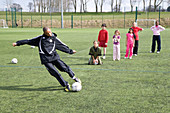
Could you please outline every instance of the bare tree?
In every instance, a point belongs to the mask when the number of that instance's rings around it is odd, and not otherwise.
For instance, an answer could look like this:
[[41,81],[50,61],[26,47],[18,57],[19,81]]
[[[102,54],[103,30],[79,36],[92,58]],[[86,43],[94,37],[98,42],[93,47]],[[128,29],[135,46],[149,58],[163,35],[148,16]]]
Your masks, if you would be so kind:
[[41,10],[42,13],[43,11],[43,0],[40,0]]
[[131,10],[131,12],[133,12],[133,8],[136,3],[136,0],[130,0]]
[[87,3],[91,0],[80,0],[80,12],[87,12]]
[[20,4],[14,3],[11,5],[10,4],[10,8],[12,8],[16,10],[16,11],[20,11],[22,8]]
[[116,12],[120,12],[120,8],[122,3],[122,0],[116,0],[116,2],[115,6]]
[[105,1],[106,0],[101,0],[100,3],[100,12],[102,12],[103,4]]
[[119,0],[119,6],[118,11],[120,12],[122,1],[123,0]]
[[96,14],[98,12],[98,8],[99,0],[94,0],[96,10]]
[[149,0],[149,13],[151,10],[151,0]]
[[12,5],[13,1],[14,0],[7,0],[3,2],[7,5],[6,6],[7,10],[10,11],[10,6]]
[[154,0],[154,11],[156,11],[157,7],[164,1],[162,0]]
[[77,4],[77,0],[72,0],[73,6],[76,14]]
[[114,7],[113,9],[114,0],[111,0],[110,5],[111,3],[111,12],[113,12]]
[[34,12],[36,12],[36,0],[33,0]]
[[143,0],[143,12],[145,12],[145,0]]
[[117,13],[118,11],[118,0],[116,0],[116,4],[115,7]]
[[83,7],[83,2],[85,1],[81,0],[80,1],[80,13],[82,13]]
[[40,0],[36,0],[36,4],[38,7],[38,12],[40,12],[40,8],[41,4],[40,5]]
[[28,3],[29,12],[31,12],[33,7],[33,3],[31,2]]

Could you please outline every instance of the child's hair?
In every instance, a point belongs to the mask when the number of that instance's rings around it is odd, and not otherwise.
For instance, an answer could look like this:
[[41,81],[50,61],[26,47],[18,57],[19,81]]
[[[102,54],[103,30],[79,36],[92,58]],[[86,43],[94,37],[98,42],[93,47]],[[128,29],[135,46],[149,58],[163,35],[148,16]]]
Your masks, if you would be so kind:
[[120,36],[120,34],[119,30],[115,30],[114,34],[116,34],[117,31]]
[[129,28],[128,34],[129,32],[130,34],[130,30],[132,30],[133,36],[134,34],[134,39],[136,39],[136,35],[134,33],[132,28]]
[[128,32],[129,34],[131,29],[133,33],[133,29],[131,28],[130,27]]
[[103,27],[107,27],[105,23],[104,23],[100,26]]
[[99,42],[95,40],[94,39],[93,44],[96,42],[98,43]]

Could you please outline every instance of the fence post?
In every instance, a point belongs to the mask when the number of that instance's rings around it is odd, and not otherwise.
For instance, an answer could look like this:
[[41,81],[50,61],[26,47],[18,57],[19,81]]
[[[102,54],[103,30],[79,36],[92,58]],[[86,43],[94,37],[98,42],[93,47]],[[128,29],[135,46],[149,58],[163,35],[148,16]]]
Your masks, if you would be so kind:
[[73,28],[73,15],[71,15],[71,28]]
[[8,27],[8,17],[7,14],[8,16],[7,11],[7,7],[6,10],[6,23]]
[[137,16],[138,12],[137,9],[137,5],[136,7],[136,15],[135,22],[137,22]]
[[113,29],[114,27],[114,13],[113,15]]
[[23,29],[23,25],[22,14],[22,7],[21,9],[21,26]]
[[42,12],[41,14],[41,29],[42,27]]
[[11,8],[11,12],[12,22],[12,29],[13,27],[13,8]]
[[160,12],[161,6],[159,6],[159,24],[160,22]]
[[17,25],[16,20],[16,7],[15,9],[15,27],[17,27],[17,26],[16,23]]
[[124,30],[125,28],[125,6],[124,8]]
[[31,29],[32,27],[32,14],[31,16]]
[[82,27],[82,14],[81,16],[81,29]]
[[102,24],[103,22],[103,14],[102,16]]
[[51,17],[51,29],[52,27],[52,15],[50,13]]

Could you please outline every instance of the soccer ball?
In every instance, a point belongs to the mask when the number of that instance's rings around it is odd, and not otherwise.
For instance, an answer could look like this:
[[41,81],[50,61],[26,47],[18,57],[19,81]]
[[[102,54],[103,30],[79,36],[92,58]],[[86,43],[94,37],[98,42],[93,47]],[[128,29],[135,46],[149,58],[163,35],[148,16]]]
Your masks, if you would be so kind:
[[82,85],[78,82],[76,82],[72,84],[72,91],[76,91],[76,92],[81,90],[82,89]]
[[15,58],[13,58],[11,62],[11,63],[16,64],[17,64],[18,60]]

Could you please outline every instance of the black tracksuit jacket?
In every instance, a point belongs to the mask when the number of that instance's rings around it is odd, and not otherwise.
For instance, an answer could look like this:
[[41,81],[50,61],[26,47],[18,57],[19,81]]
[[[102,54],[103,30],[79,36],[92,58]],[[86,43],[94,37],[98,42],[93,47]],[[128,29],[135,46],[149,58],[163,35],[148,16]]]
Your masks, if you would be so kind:
[[44,35],[44,34],[39,36],[32,39],[25,40],[21,40],[16,42],[18,46],[26,44],[34,46],[38,46],[39,50],[39,53],[42,65],[43,64],[48,63],[56,60],[60,59],[60,58],[57,52],[56,53],[56,49],[66,53],[73,54],[73,50],[71,49],[69,49],[69,47],[58,39],[56,34],[54,33],[51,34],[53,35],[49,37],[49,36]]

